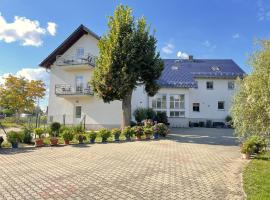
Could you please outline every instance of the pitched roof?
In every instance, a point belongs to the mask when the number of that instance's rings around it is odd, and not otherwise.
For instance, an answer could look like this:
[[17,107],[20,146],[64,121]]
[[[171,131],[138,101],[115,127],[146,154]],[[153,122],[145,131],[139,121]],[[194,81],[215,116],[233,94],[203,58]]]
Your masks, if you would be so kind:
[[196,87],[197,83],[193,78],[229,78],[244,77],[245,73],[233,60],[229,59],[193,59],[192,61],[187,59],[164,59],[164,69],[162,74],[158,81],[161,87],[187,88]]
[[57,55],[61,55],[83,36],[83,35],[88,34],[92,35],[92,36],[98,40],[100,39],[100,37],[89,29],[83,25],[82,24],[61,44],[46,58],[39,64],[39,66],[47,68],[51,68],[49,67],[55,62],[56,58]]

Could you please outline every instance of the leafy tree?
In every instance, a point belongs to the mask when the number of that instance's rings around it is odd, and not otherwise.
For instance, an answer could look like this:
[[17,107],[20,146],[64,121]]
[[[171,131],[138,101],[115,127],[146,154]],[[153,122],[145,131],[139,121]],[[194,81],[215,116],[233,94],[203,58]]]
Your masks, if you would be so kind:
[[45,85],[42,81],[38,80],[38,81],[33,80],[29,81],[22,77],[19,78],[11,75],[9,75],[5,80],[4,84],[0,86],[0,106],[6,109],[8,109],[13,111],[17,114],[17,118],[18,120],[21,113],[27,111],[32,113],[35,108],[35,101],[39,98],[43,98],[45,94]]
[[270,41],[260,41],[261,48],[253,54],[250,58],[250,62],[253,69],[251,74],[247,76],[243,80],[239,80],[240,87],[234,99],[233,105],[232,107],[233,123],[236,129],[238,136],[246,138],[252,135],[259,135],[263,137],[269,136],[270,132]]
[[93,78],[91,82],[94,92],[107,103],[116,100],[122,101],[122,127],[130,125],[131,113],[131,102],[132,92],[138,85],[145,85],[145,89],[149,96],[153,96],[158,91],[159,87],[156,81],[161,75],[163,68],[163,62],[160,58],[159,53],[156,53],[156,45],[157,41],[154,36],[149,33],[149,26],[147,26],[144,18],[141,18],[135,21],[132,15],[132,11],[129,7],[120,5],[116,9],[113,16],[109,18],[108,26],[109,30],[100,40],[98,45],[100,53],[96,67],[93,73]]

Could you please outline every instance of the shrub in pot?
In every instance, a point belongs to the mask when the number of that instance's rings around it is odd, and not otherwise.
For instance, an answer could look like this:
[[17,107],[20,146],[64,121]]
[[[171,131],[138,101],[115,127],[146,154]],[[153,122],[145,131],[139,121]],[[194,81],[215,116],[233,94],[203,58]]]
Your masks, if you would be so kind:
[[125,135],[127,141],[130,141],[134,134],[134,130],[129,126],[125,127],[122,131],[123,135]]
[[253,140],[249,138],[250,139],[248,139],[242,144],[241,148],[242,158],[247,159],[249,159],[251,154],[254,153],[256,146]]
[[24,137],[23,142],[27,144],[31,144],[32,142],[33,137],[32,136],[32,130],[25,127],[23,130]]
[[74,134],[72,129],[65,129],[62,134],[62,136],[66,145],[68,145],[70,141],[72,141],[74,137]]
[[148,141],[151,137],[152,134],[153,136],[153,127],[149,127],[145,126],[144,129],[144,133],[146,137],[147,140],[148,138]]
[[97,133],[96,132],[92,130],[92,132],[91,130],[89,134],[90,142],[91,143],[95,143],[95,140],[97,136]]
[[111,130],[111,132],[114,137],[115,141],[119,142],[119,140],[121,133],[121,129],[117,128],[115,128]]
[[111,136],[111,132],[107,129],[100,129],[99,132],[101,139],[102,137],[102,142],[105,142],[103,143],[107,142],[107,139]]
[[78,139],[79,144],[83,144],[86,139],[87,139],[85,135],[81,133],[82,134],[77,134],[76,137],[77,141]]
[[58,140],[57,136],[59,135],[59,131],[61,127],[61,124],[58,122],[53,122],[50,126],[50,131],[51,129],[50,136],[51,136],[50,141],[52,146],[54,146],[58,144]]
[[158,139],[159,137],[159,130],[158,125],[156,122],[155,125],[153,127],[154,139]]
[[267,147],[265,139],[257,135],[254,135],[250,137],[249,140],[251,140],[254,144],[255,146],[254,153],[258,153],[262,151],[263,149]]
[[38,137],[35,141],[35,146],[38,147],[45,145],[44,144],[43,138],[44,130],[45,129],[39,128],[35,128],[34,131],[35,135],[39,136]]
[[159,135],[163,137],[166,137],[169,131],[168,127],[163,123],[158,123],[157,126],[157,130]]
[[141,140],[141,138],[144,132],[144,130],[142,126],[136,126],[132,127],[132,129],[133,130],[135,135],[137,138],[137,140]]
[[18,143],[23,141],[24,136],[23,133],[24,132],[9,131],[7,134],[7,141],[11,143],[13,149],[14,148],[18,148]]

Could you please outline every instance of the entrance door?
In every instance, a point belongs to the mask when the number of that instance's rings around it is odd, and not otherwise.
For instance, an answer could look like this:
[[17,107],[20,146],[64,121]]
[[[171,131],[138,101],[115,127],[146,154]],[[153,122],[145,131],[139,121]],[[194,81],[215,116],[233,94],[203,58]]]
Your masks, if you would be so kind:
[[75,82],[75,87],[76,93],[83,93],[83,84],[84,80],[83,82],[83,76],[81,75],[76,75]]
[[82,114],[82,106],[75,106],[75,113],[74,118],[75,124],[79,124],[81,122]]

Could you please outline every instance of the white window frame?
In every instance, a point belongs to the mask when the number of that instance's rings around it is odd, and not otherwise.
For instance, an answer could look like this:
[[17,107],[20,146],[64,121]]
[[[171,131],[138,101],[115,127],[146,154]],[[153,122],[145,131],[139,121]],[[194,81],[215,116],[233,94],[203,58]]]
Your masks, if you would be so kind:
[[[214,88],[214,82],[212,81],[206,81],[206,89],[209,90],[213,90]],[[208,88],[208,83],[212,83],[212,88]]]
[[[76,106],[75,107],[75,118],[77,119],[81,119],[82,113],[82,106]],[[80,107],[80,115],[81,116],[77,115],[77,107],[78,109]]]
[[[200,103],[192,103],[192,111],[195,112],[200,112],[200,107]],[[199,109],[198,111],[194,110],[194,104],[198,104],[198,106],[197,106]]]
[[76,55],[75,53],[76,59],[80,59],[84,58],[85,53],[85,49],[81,47],[80,47],[76,49]]
[[[225,110],[225,101],[218,101],[218,106],[217,104],[218,110],[223,111]],[[223,103],[223,108],[221,110],[219,107],[219,103]]]
[[[152,97],[151,101],[151,105],[154,110],[157,111],[166,111],[167,109],[167,95],[165,94],[157,94],[153,97]],[[161,103],[160,101],[161,107],[159,108],[157,107],[158,103],[158,100],[156,99],[161,98]],[[165,95],[165,103],[164,105],[163,98]],[[155,101],[155,106],[153,106],[153,101]],[[165,107],[162,106],[165,105]]]
[[235,82],[233,81],[228,81],[228,89],[230,90],[234,90],[235,88]]
[[[185,94],[170,94],[168,95],[169,99],[169,117],[176,118],[185,117]],[[171,97],[175,97],[175,96],[179,96],[178,101],[175,101],[175,98],[171,101]],[[173,103],[173,107],[171,107],[171,102],[174,102]],[[176,106],[177,102],[179,106],[179,107]],[[176,113],[179,113],[179,115],[176,115]],[[181,106],[182,104],[183,106],[183,107]],[[173,113],[175,114],[172,114]]]

